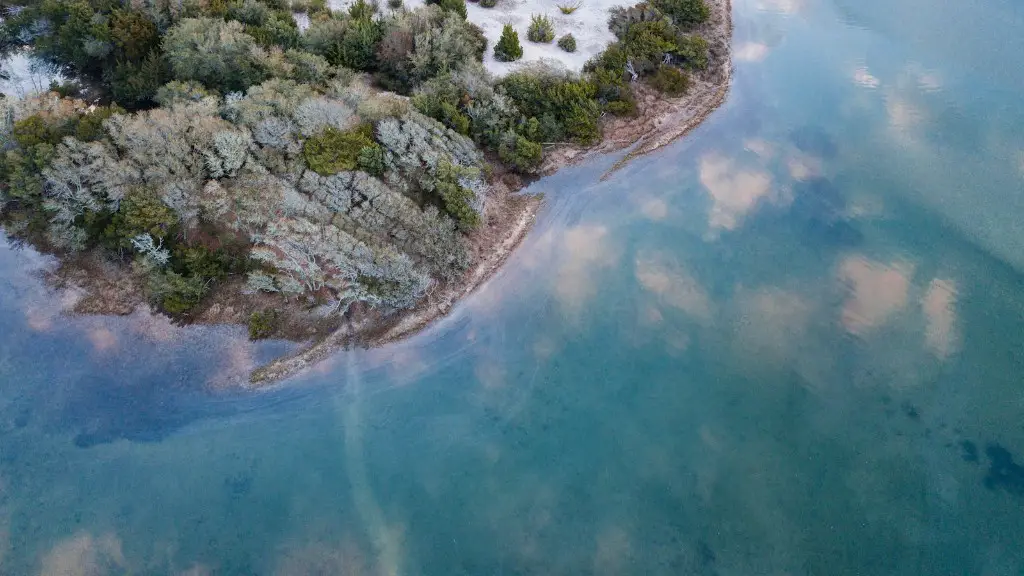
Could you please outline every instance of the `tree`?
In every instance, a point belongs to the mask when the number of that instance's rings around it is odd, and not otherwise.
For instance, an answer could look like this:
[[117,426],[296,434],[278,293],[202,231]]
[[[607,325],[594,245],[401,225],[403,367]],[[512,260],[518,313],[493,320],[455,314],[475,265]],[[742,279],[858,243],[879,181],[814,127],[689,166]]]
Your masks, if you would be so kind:
[[511,25],[505,24],[500,38],[494,49],[494,55],[496,60],[504,62],[516,61],[522,57],[523,53],[522,47],[519,41],[518,34]]

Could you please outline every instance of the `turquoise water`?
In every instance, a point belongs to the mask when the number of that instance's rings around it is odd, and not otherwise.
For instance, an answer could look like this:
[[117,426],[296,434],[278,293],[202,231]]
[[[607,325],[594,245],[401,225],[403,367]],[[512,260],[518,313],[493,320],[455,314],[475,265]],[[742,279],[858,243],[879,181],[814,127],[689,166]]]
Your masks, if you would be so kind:
[[730,100],[687,139],[599,180],[614,157],[562,172],[533,186],[548,199],[537,226],[503,271],[439,325],[405,342],[379,350],[342,353],[294,382],[260,393],[240,393],[229,381],[247,367],[291,348],[285,343],[249,344],[240,328],[178,328],[145,316],[70,319],[56,314],[61,295],[47,291],[38,274],[52,264],[29,251],[4,248],[0,261],[0,574],[994,574],[1024,574],[1024,207],[1023,8],[1010,0],[945,4],[930,0],[739,0],[734,4],[736,69]]

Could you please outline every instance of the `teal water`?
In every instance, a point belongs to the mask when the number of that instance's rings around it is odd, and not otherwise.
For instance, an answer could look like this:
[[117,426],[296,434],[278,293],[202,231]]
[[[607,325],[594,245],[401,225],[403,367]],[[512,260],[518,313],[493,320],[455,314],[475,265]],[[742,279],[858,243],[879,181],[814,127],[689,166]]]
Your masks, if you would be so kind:
[[29,251],[3,248],[0,259],[0,574],[426,574],[1024,574],[1024,275],[1024,64],[1024,6],[1011,0],[946,4],[931,0],[738,0],[734,5],[736,77],[728,102],[685,140],[599,180],[612,157],[537,182],[547,201],[537,226],[501,273],[431,330],[385,349],[341,353],[303,377],[266,392],[245,393],[222,383],[248,366],[289,349],[284,343],[248,344],[240,328],[177,328],[150,318],[67,318],[56,314],[61,295],[48,291],[38,276],[50,263]]

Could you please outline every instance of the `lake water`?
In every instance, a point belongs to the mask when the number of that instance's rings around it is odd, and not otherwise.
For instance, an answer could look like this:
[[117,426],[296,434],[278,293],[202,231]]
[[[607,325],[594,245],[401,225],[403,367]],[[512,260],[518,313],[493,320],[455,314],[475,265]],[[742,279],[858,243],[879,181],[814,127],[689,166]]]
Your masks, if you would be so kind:
[[600,180],[614,157],[562,172],[533,186],[548,199],[535,229],[501,273],[439,325],[405,342],[382,349],[342,353],[304,376],[268,391],[249,394],[229,385],[232,375],[292,347],[287,343],[248,344],[243,329],[179,328],[146,316],[70,319],[56,314],[60,298],[38,279],[48,261],[29,251],[0,250],[0,575],[263,574],[719,574],[1024,574],[1024,69],[1024,5],[1014,0],[736,0],[735,83],[727,103],[688,138]]

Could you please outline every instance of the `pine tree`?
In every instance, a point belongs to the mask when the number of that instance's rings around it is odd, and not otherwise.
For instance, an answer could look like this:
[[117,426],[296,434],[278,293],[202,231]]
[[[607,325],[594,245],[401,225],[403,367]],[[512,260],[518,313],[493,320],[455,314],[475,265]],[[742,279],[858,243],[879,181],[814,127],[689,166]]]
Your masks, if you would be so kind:
[[499,61],[506,62],[516,61],[522,57],[523,53],[522,47],[519,40],[518,33],[513,29],[511,25],[505,24],[501,37],[495,46],[494,51],[495,58]]

